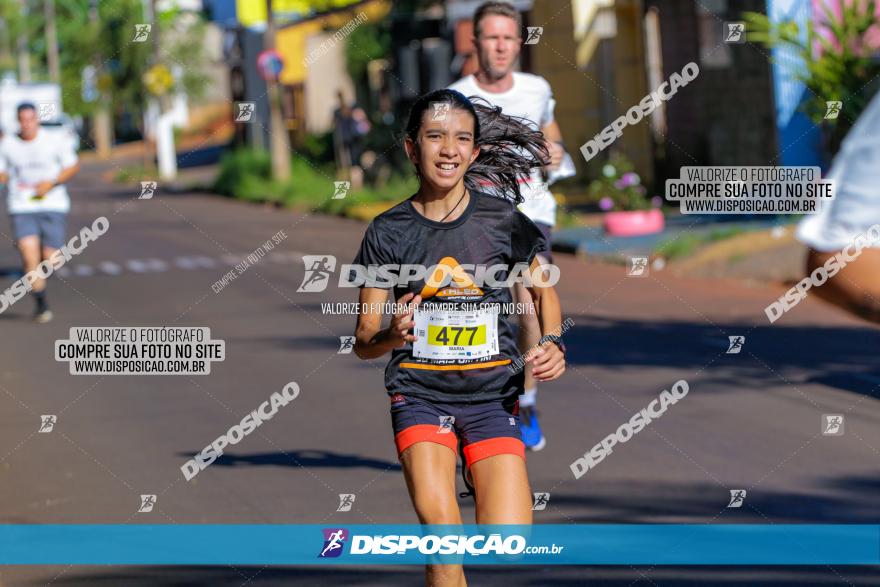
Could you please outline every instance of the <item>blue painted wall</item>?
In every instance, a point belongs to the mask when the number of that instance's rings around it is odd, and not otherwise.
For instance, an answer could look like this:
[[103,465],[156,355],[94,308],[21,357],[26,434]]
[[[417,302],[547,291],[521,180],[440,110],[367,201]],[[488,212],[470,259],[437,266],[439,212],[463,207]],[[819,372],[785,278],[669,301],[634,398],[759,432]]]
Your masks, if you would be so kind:
[[[821,130],[799,108],[801,102],[812,94],[804,84],[796,79],[796,75],[806,69],[803,60],[789,48],[774,48],[771,52],[773,63],[773,84],[776,107],[776,124],[778,133],[780,154],[779,165],[821,165]],[[788,21],[796,21],[805,39],[807,23],[812,19],[812,9],[810,0],[767,0],[768,15],[773,22]]]

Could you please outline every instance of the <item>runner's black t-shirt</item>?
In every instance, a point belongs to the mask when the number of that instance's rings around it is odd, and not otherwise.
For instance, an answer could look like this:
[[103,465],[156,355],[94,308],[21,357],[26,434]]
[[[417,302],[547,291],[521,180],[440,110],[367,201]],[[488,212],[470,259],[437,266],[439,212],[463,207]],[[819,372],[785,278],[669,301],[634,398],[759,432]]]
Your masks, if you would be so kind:
[[[422,295],[424,309],[472,311],[476,307],[491,309],[497,316],[497,352],[489,356],[464,359],[440,359],[414,356],[412,342],[394,350],[385,372],[385,384],[389,394],[399,393],[439,402],[480,401],[522,393],[523,374],[521,370],[515,373],[508,366],[519,357],[510,316],[505,311],[512,307],[511,289],[504,285],[491,286],[489,280],[480,278],[481,269],[496,266],[493,275],[499,281],[507,280],[511,271],[521,271],[524,267],[513,267],[518,263],[530,264],[535,255],[545,246],[545,240],[539,228],[507,200],[471,191],[469,202],[463,214],[451,222],[435,222],[419,213],[408,199],[375,218],[368,227],[354,264],[364,266],[413,265],[458,267],[448,285],[432,288],[429,276],[394,285],[393,302],[410,292]],[[466,352],[469,347],[454,347],[453,343],[473,342],[472,331],[460,328],[434,328],[434,339]],[[377,272],[380,282],[369,282],[364,285],[388,289],[393,286]],[[401,271],[397,268],[390,271],[394,282]]]

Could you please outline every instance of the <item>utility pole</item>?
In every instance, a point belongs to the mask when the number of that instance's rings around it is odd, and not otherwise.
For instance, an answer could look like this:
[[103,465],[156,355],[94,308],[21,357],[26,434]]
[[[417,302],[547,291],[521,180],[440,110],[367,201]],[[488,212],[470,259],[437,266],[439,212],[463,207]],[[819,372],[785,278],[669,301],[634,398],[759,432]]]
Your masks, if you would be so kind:
[[[289,136],[283,120],[278,82],[270,78],[267,82],[268,97],[270,110],[270,149],[272,165],[272,177],[277,180],[286,181],[290,179],[291,173]],[[272,0],[266,0],[266,29],[264,37],[264,49],[274,49],[275,43],[275,29],[272,8]]]
[[[177,175],[177,165],[173,129],[173,113],[169,108],[170,97],[166,94],[151,99],[155,101],[158,114],[155,119],[154,138],[156,146],[156,152],[159,175],[162,180],[174,180]],[[152,48],[153,53],[152,62],[154,67],[161,64],[161,48],[156,6],[156,0],[149,0],[149,20],[151,24]]]
[[57,32],[55,13],[55,0],[44,0],[44,15],[46,24],[47,62],[50,81],[57,84],[60,83],[60,75]]
[[6,21],[0,18],[0,62],[5,63],[12,63],[12,55],[10,43],[10,32]]
[[[108,159],[111,153],[112,133],[111,119],[108,107],[109,97],[100,93],[101,81],[105,71],[100,46],[100,40],[96,39],[98,50],[94,58],[95,76],[98,83],[99,93],[95,106],[93,135],[96,154],[99,159]],[[98,5],[99,0],[90,0],[89,13],[92,34],[100,35]]]
[[16,40],[17,55],[19,78],[19,83],[28,83],[31,81],[30,58],[28,48],[27,25],[28,9],[27,0],[19,0],[19,5],[23,19],[21,29]]

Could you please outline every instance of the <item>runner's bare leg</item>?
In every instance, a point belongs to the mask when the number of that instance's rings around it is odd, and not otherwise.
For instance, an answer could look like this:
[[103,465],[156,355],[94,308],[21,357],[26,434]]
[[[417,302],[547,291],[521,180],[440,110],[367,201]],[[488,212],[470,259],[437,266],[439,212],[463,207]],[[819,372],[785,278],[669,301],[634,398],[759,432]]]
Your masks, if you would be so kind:
[[[409,493],[420,522],[424,524],[443,524],[458,525],[462,523],[456,495],[456,453],[447,446],[430,442],[418,442],[405,450],[400,458]],[[427,587],[467,587],[462,565],[426,565],[425,581]]]

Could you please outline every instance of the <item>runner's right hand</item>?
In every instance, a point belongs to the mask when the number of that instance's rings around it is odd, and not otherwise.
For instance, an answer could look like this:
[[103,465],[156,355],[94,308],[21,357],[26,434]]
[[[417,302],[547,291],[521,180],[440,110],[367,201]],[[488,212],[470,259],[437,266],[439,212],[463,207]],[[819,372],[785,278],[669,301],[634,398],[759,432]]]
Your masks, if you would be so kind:
[[549,170],[554,170],[559,168],[565,153],[564,149],[560,143],[553,141],[545,141],[550,157],[550,163],[545,167]]
[[422,300],[421,295],[415,295],[411,292],[401,297],[397,302],[397,309],[402,309],[404,305],[412,304],[401,311],[396,311],[392,319],[388,329],[388,339],[395,348],[403,346],[407,342],[412,342],[416,340],[416,337],[410,333],[415,324],[413,318],[413,308],[419,304]]

